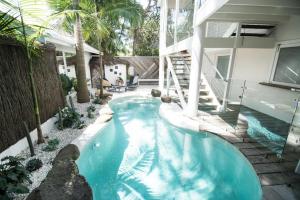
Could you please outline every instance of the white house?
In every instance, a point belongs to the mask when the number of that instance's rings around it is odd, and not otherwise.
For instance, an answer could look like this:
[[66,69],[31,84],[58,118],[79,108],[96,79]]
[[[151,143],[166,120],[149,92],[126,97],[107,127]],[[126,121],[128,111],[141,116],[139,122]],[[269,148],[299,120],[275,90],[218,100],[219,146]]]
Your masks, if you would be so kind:
[[[160,37],[160,60],[159,87],[167,93],[172,89],[176,90],[185,114],[191,117],[199,116],[199,110],[214,110],[218,112],[227,112],[229,104],[239,104],[292,125],[290,129],[288,143],[299,148],[300,134],[300,111],[297,107],[300,95],[299,91],[300,87],[300,0],[288,0],[280,1],[276,0],[260,1],[253,0],[249,1],[241,0],[161,0]],[[163,67],[166,60],[168,64],[167,70]]]
[[[54,44],[56,48],[57,54],[57,60],[62,59],[63,61],[63,65],[59,64],[59,73],[64,74],[65,74],[71,78],[76,78],[75,67],[74,65],[68,65],[67,62],[67,58],[76,55],[75,46],[75,38],[71,36],[66,36],[68,35],[60,33],[50,30],[49,29],[46,33],[47,37],[45,38],[45,42],[48,42]],[[84,46],[84,51],[85,67],[86,77],[88,84],[89,87],[91,87],[91,74],[89,64],[90,59],[91,59],[93,54],[99,54],[98,50],[85,43]]]

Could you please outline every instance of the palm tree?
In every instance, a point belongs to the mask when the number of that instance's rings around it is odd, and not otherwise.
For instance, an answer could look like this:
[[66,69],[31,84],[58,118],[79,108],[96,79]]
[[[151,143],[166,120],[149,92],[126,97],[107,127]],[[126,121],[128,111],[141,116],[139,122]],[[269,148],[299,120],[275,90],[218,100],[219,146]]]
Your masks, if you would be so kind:
[[142,22],[143,18],[142,12],[143,12],[141,5],[136,3],[135,1],[127,0],[116,0],[113,4],[107,1],[101,1],[97,2],[96,0],[83,0],[84,5],[83,6],[84,10],[87,14],[83,26],[83,32],[86,40],[92,40],[96,41],[96,44],[99,51],[99,56],[100,88],[100,97],[104,96],[103,95],[103,84],[102,86],[103,78],[103,67],[101,58],[102,54],[101,50],[103,41],[109,41],[117,39],[111,35],[112,32],[116,32],[117,28],[121,30],[119,35],[118,40],[121,40],[121,35],[123,34],[125,23],[131,27],[135,27],[139,26]]
[[80,103],[90,102],[88,87],[87,87],[85,67],[84,48],[84,42],[82,34],[82,20],[84,13],[81,8],[81,4],[82,4],[80,0],[45,0],[48,4],[53,10],[52,14],[46,24],[53,22],[57,23],[54,25],[62,26],[62,28],[66,29],[70,32],[71,29],[75,37],[76,63],[75,70],[76,68],[77,86],[78,87],[77,94],[77,102]]
[[[74,33],[76,40],[76,67],[77,87],[78,87],[77,94],[77,99],[78,103],[83,103],[88,102],[90,101],[89,96],[86,79],[85,65],[84,54],[84,44],[81,27],[81,20],[78,12],[75,12],[76,21],[75,22]],[[74,0],[73,2],[75,10],[80,9],[79,4],[79,0]]]

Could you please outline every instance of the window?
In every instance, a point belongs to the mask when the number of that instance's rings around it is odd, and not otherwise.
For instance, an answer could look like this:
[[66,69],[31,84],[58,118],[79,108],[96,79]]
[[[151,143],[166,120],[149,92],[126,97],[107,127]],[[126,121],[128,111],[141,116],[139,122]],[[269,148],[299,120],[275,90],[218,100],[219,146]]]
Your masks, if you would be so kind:
[[298,43],[299,44],[289,45],[284,45],[280,46],[280,47],[276,54],[274,65],[272,80],[272,82],[279,83],[285,85],[295,86],[296,85],[300,86],[300,44]]
[[[223,56],[218,56],[217,59],[217,68],[220,73],[224,79],[226,79],[228,71],[229,62],[230,58],[230,55],[225,55]],[[217,72],[215,76],[215,77],[219,79],[221,79],[221,78]]]

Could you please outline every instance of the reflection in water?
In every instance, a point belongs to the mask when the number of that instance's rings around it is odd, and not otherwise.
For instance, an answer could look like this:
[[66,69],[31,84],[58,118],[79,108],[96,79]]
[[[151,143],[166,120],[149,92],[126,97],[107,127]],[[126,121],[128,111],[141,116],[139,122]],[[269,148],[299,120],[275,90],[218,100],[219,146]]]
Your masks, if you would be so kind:
[[158,116],[159,101],[151,99],[133,98],[115,100],[111,106],[115,113],[113,119],[85,148],[77,162],[81,173],[86,177],[93,190],[94,199],[98,200],[133,199],[164,199],[192,200],[205,199],[260,199],[261,191],[258,180],[253,170],[243,157],[232,147],[215,136],[204,133],[198,133],[174,127]]

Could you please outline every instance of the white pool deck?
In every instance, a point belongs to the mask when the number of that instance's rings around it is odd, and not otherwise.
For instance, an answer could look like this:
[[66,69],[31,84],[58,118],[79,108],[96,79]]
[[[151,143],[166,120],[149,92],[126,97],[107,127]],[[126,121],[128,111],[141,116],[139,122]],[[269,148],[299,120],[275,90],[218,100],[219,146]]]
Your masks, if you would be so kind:
[[[233,128],[220,117],[217,115],[210,115],[201,113],[199,117],[191,118],[185,116],[180,107],[175,103],[162,103],[160,110],[160,115],[174,125],[180,127],[190,129],[196,131],[205,131],[210,132],[226,140],[242,152],[252,165],[257,174],[260,179],[263,191],[263,199],[268,200],[293,200],[300,199],[300,175],[294,172],[297,163],[299,159],[299,155],[294,152],[285,152],[280,160],[275,154],[268,149],[247,136],[247,128],[243,127],[243,123],[239,124],[240,126],[238,130]],[[83,134],[72,142],[82,149],[87,142],[104,127],[113,114],[108,105],[105,105],[100,111],[100,117],[83,132]],[[134,91],[130,91],[118,93],[113,93],[113,99],[129,96],[140,96],[151,97],[151,89],[156,89],[156,86],[140,86]]]

